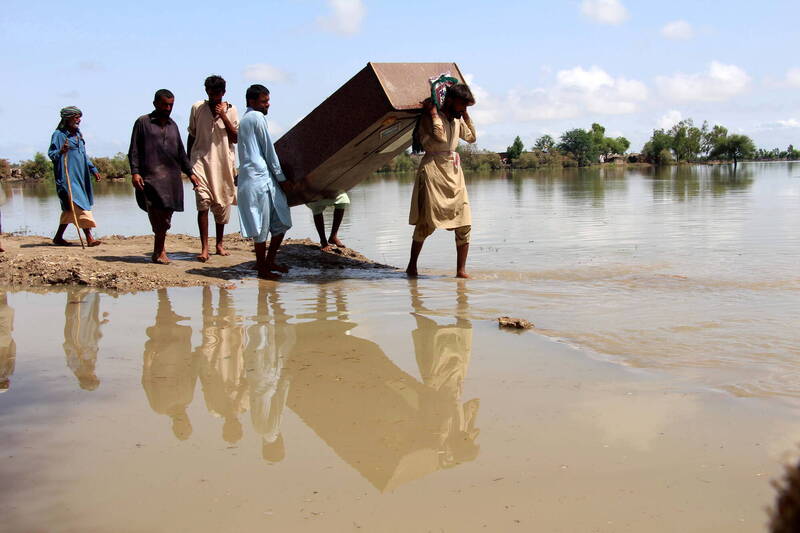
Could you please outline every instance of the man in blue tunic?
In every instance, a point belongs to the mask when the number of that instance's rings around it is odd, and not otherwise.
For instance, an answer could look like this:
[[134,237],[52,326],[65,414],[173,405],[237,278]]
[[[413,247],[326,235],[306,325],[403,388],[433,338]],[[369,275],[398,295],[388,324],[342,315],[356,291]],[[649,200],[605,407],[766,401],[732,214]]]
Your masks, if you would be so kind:
[[[87,243],[90,247],[100,245],[101,241],[94,239],[90,229],[97,226],[92,216],[93,196],[92,177],[99,182],[100,174],[86,154],[85,142],[79,128],[82,116],[82,111],[73,105],[60,110],[61,120],[52,136],[48,154],[53,163],[56,187],[62,210],[59,225],[53,243],[60,246],[72,245],[63,236],[68,224],[76,222],[86,235]],[[75,211],[73,217],[73,206]]]
[[[258,276],[263,279],[274,280],[280,279],[280,273],[288,273],[288,267],[276,262],[276,255],[286,231],[292,226],[290,212],[285,193],[294,187],[284,175],[268,131],[266,118],[270,105],[270,92],[265,86],[256,84],[249,87],[246,93],[247,109],[240,123],[238,135],[239,147],[238,204],[242,237],[254,239]],[[271,234],[268,252],[266,243],[268,234]]]

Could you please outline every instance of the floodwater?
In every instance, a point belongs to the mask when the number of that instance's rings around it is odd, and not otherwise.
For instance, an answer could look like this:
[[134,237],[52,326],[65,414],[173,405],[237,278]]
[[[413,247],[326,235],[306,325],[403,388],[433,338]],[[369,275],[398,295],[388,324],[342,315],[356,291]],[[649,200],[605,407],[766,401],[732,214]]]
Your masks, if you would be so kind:
[[[470,177],[469,184],[475,219],[470,264],[475,280],[453,280],[453,234],[438,231],[424,246],[421,279],[344,277],[316,283],[309,271],[278,284],[248,280],[234,289],[189,288],[120,295],[78,289],[0,293],[0,491],[0,517],[3,531],[676,531],[762,531],[774,492],[769,482],[797,451],[800,355],[799,164],[744,164],[734,176],[728,167],[680,167],[656,173],[615,169]],[[404,225],[411,177],[375,177],[356,189],[342,231],[343,241],[378,261],[403,265],[411,228]],[[12,186],[3,210],[3,230],[46,234],[58,210],[51,191]],[[125,184],[102,184],[94,210],[104,233],[143,234],[148,229]],[[499,330],[494,319],[503,313],[530,319],[537,329],[522,334]],[[313,236],[310,212],[295,207],[292,237]],[[192,210],[176,217],[175,231],[194,233]]]

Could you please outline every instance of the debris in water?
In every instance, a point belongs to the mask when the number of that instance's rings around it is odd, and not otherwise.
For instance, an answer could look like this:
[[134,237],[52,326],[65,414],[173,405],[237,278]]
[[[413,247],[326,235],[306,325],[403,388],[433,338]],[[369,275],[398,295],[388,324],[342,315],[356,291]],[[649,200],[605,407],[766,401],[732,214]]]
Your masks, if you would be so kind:
[[503,327],[521,329],[530,329],[534,327],[534,324],[524,319],[518,318],[514,318],[506,316],[503,316],[498,318],[499,327]]

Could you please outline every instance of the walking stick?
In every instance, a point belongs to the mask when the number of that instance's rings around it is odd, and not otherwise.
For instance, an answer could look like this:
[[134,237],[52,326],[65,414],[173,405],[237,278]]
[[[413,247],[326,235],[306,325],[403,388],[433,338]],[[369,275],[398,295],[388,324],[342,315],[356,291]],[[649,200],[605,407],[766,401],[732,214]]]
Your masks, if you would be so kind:
[[68,192],[73,220],[75,226],[79,237],[82,249],[85,249],[83,238],[81,234],[81,230],[79,226],[74,204],[70,177],[68,171],[68,152],[65,152],[64,157],[64,167],[65,177],[67,182],[68,188]]

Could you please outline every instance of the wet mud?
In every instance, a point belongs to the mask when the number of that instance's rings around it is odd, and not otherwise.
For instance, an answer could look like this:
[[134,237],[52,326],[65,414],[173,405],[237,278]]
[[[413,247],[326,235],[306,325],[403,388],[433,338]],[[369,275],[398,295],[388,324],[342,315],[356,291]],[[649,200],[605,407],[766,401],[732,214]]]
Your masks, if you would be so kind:
[[[128,292],[173,287],[202,286],[230,286],[232,282],[255,277],[255,259],[251,242],[236,235],[226,236],[225,244],[230,256],[212,255],[208,262],[202,263],[195,259],[200,250],[200,239],[182,234],[168,235],[166,247],[172,263],[168,265],[156,265],[151,262],[152,236],[125,237],[121,236],[104,237],[101,246],[82,249],[77,241],[68,247],[54,246],[49,238],[37,236],[3,236],[4,253],[0,254],[0,284],[15,287],[84,286],[113,291]],[[394,267],[374,262],[356,251],[348,248],[334,248],[329,252],[321,251],[318,244],[308,239],[286,239],[279,252],[278,260],[291,268],[303,270],[304,274],[343,277],[340,273],[346,271],[397,272]]]

